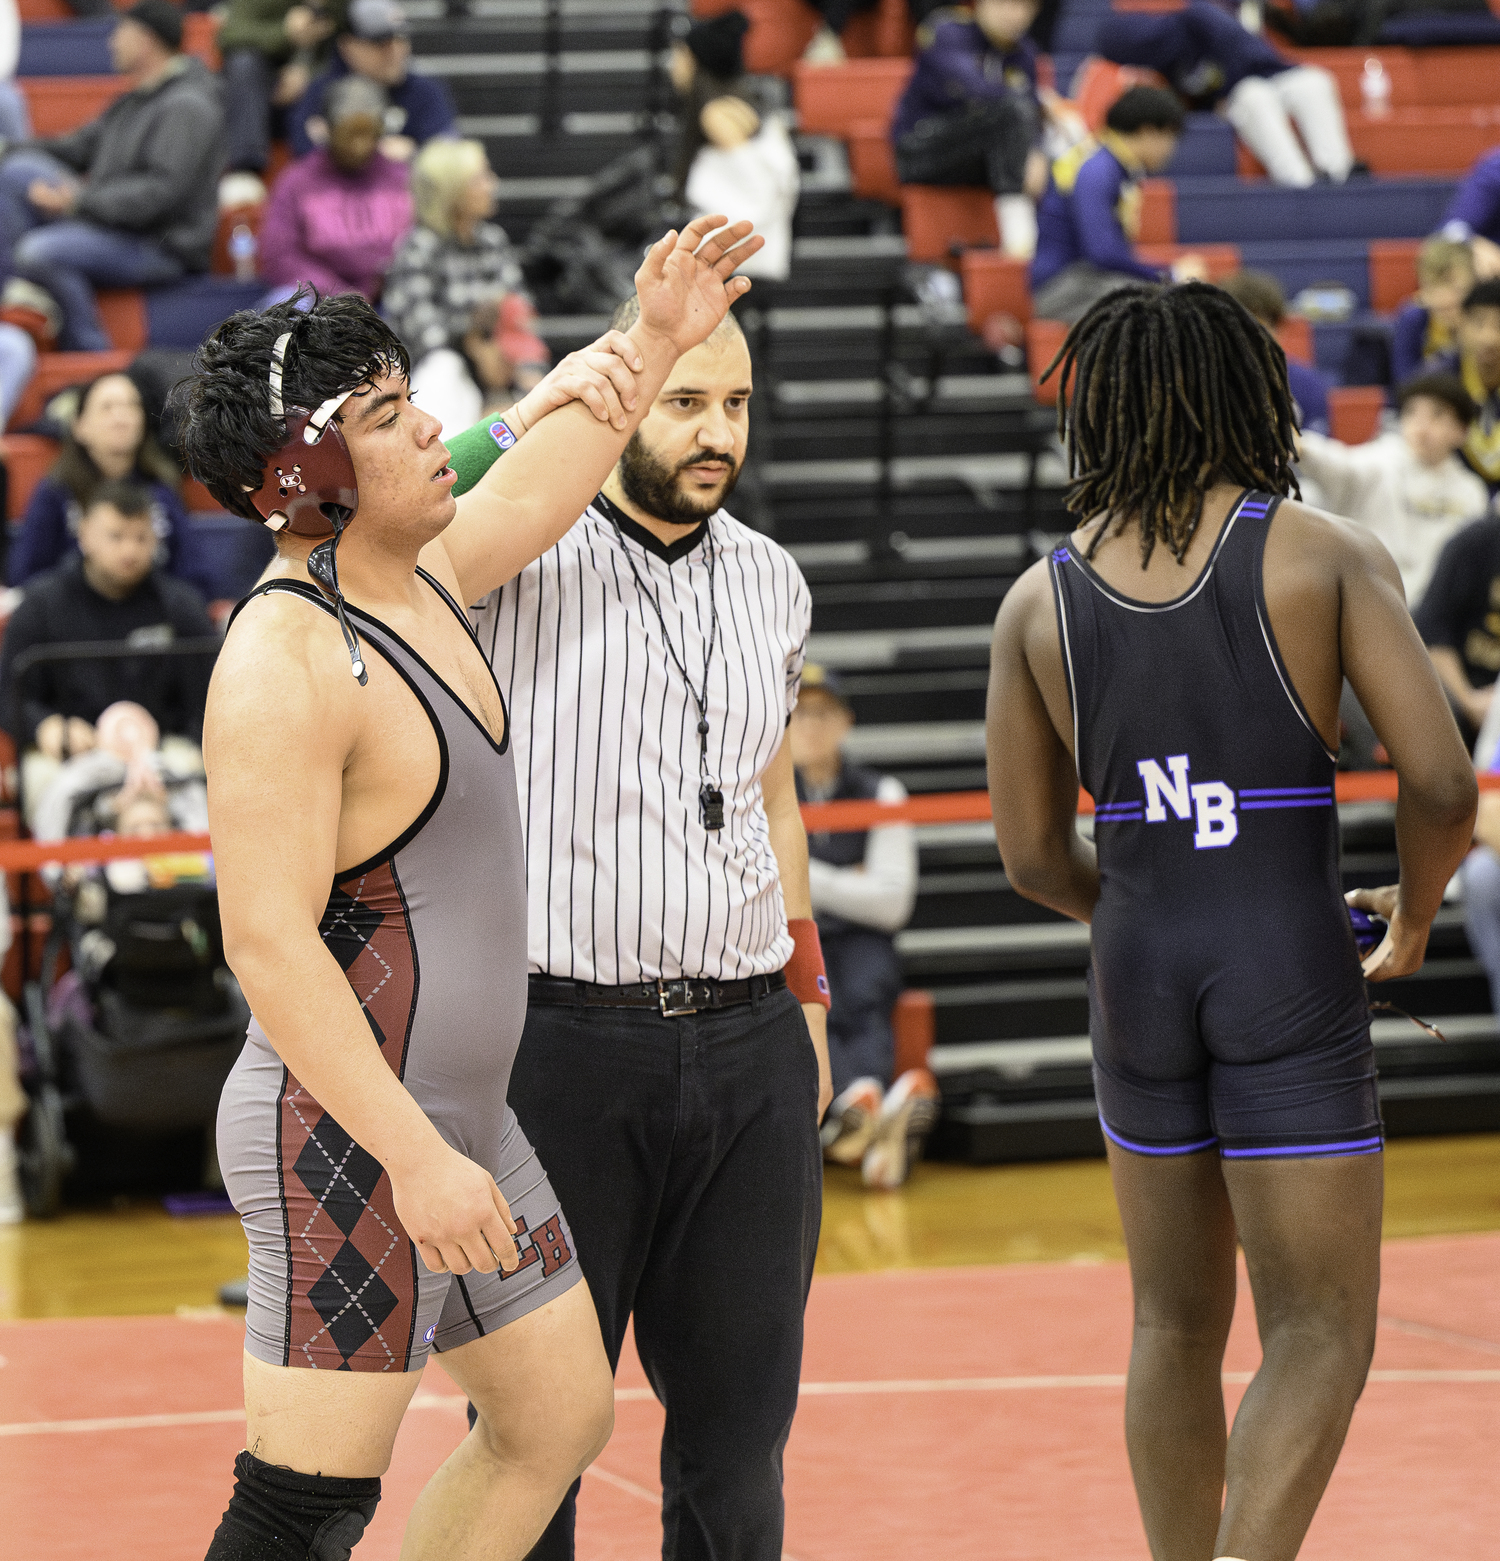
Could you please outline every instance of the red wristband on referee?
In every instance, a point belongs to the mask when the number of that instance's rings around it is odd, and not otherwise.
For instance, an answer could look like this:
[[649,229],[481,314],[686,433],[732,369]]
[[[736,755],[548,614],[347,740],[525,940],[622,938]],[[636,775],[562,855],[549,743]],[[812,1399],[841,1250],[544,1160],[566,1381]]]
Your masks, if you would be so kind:
[[788,987],[799,1002],[806,1004],[817,1003],[828,1009],[831,1005],[830,992],[816,922],[809,917],[788,920],[788,928],[794,943],[794,951],[784,971]]

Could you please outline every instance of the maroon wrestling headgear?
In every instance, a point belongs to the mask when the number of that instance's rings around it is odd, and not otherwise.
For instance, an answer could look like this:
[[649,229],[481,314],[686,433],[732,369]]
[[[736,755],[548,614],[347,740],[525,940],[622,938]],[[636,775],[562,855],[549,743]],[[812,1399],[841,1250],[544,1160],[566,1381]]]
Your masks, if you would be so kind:
[[[334,417],[353,390],[328,399],[312,412],[284,408],[282,396],[285,353],[293,332],[287,331],[277,338],[272,349],[269,381],[271,414],[286,420],[286,443],[268,463],[261,487],[250,500],[272,531],[286,530],[291,534],[306,537],[331,537],[352,519],[358,507],[358,488],[351,457]],[[327,511],[339,512],[337,523]]]
[[307,570],[322,590],[332,598],[340,629],[350,656],[353,675],[362,687],[369,678],[356,634],[349,622],[337,576],[336,550],[343,533],[359,507],[358,487],[351,456],[334,417],[357,386],[324,401],[314,412],[285,408],[282,395],[285,353],[293,332],[281,334],[273,344],[269,377],[270,412],[286,422],[286,443],[268,462],[261,487],[251,495],[251,502],[271,529],[307,538],[327,537],[307,556]]

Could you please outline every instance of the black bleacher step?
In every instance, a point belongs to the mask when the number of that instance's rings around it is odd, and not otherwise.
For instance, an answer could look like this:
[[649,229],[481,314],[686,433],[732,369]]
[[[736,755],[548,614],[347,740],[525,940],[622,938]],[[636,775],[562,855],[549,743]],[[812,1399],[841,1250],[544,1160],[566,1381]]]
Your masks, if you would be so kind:
[[890,450],[898,459],[1003,455],[1009,453],[1026,456],[1033,450],[1050,448],[1050,437],[1040,436],[1019,417],[1003,412],[940,412],[893,416],[887,434],[877,407],[858,417],[797,416],[780,408],[767,427],[768,458],[780,462],[815,462],[830,458],[841,460],[874,460]]
[[1088,1024],[1087,988],[1083,975],[1071,976],[1037,977],[998,982],[945,984],[928,979],[934,997],[937,1045],[954,1046],[979,1041],[1012,1040],[1085,1034]]
[[1061,490],[1041,487],[1029,499],[1025,490],[992,490],[982,497],[960,488],[929,492],[906,490],[893,493],[884,512],[878,495],[868,490],[841,489],[824,484],[799,485],[788,482],[777,487],[775,509],[779,536],[784,540],[838,542],[893,532],[910,538],[1065,530]]
[[795,237],[840,236],[879,234],[900,234],[900,212],[880,201],[847,196],[801,199],[795,214],[793,229]]
[[1057,919],[1055,913],[1015,892],[998,861],[998,852],[991,850],[992,865],[951,870],[930,870],[931,851],[923,849],[916,904],[909,928],[956,928],[976,925],[999,926],[1052,923]]
[[813,599],[813,626],[819,632],[864,627],[876,618],[893,627],[946,626],[961,623],[992,623],[1013,577],[994,577],[965,580],[932,581],[923,579],[821,587]]
[[[591,177],[640,143],[640,116],[632,113],[610,114],[569,114],[557,130],[543,135],[541,118],[535,114],[468,114],[460,117],[459,128],[464,135],[482,141],[493,167],[502,179],[509,177],[578,179]],[[577,125],[610,125],[614,128],[578,129]]]
[[890,767],[886,772],[894,776],[912,795],[983,789],[986,783],[986,771],[983,762],[969,764],[906,765],[900,764]]
[[1064,1100],[1008,1104],[985,1101],[944,1108],[941,1118],[927,1142],[926,1153],[929,1159],[977,1164],[1098,1158],[1104,1155],[1104,1142],[1092,1099]]
[[945,671],[927,670],[904,674],[852,674],[841,677],[844,694],[860,723],[901,723],[925,720],[954,721],[983,720],[989,674],[982,668]]
[[[1027,537],[1013,532],[993,535],[914,538],[898,534],[888,551],[875,551],[867,540],[828,544],[789,542],[786,545],[811,587],[920,576],[932,579],[970,575],[982,568],[1018,574],[1031,564],[1033,553]],[[988,638],[978,645],[965,644],[962,659],[956,663],[950,655],[904,657],[901,666],[988,665]],[[880,654],[877,658],[881,665],[895,665],[895,655]],[[850,644],[839,664],[845,668],[855,664],[847,657]],[[941,648],[944,653],[954,648],[945,644]]]
[[1086,971],[1090,957],[1089,927],[1081,923],[1060,919],[1053,921],[1025,924],[908,928],[895,936],[905,981],[911,985],[942,976],[971,976],[1009,971]]

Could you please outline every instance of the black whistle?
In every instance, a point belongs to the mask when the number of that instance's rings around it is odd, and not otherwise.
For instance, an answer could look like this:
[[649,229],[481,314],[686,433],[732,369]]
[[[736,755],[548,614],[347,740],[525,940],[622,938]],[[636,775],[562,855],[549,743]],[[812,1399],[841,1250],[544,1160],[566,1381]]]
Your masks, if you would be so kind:
[[724,826],[724,801],[722,791],[718,788],[705,783],[700,790],[700,812],[703,825],[708,830],[721,830]]

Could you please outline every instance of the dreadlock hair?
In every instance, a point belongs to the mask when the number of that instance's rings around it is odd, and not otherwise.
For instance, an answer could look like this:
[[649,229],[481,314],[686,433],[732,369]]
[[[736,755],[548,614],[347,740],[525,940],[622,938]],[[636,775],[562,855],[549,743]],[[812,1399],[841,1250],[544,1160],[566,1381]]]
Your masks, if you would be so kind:
[[399,339],[365,299],[355,293],[324,298],[306,286],[286,302],[262,311],[241,311],[226,319],[195,353],[192,375],[175,386],[168,406],[178,421],[178,444],[190,471],[227,510],[249,519],[260,519],[249,498],[261,485],[266,464],[287,440],[285,420],[270,414],[269,377],[273,344],[284,331],[293,332],[284,360],[283,397],[285,406],[312,409],[333,396],[368,385],[386,374],[410,375],[410,359]]
[[[1225,481],[1282,495],[1301,494],[1293,468],[1295,419],[1284,354],[1272,335],[1226,292],[1198,282],[1174,286],[1131,286],[1112,292],[1095,304],[1071,329],[1042,380],[1058,370],[1058,433],[1068,450],[1069,478],[1064,504],[1086,521],[1111,515],[1116,532],[1134,519],[1141,531],[1143,568],[1160,540],[1181,564],[1200,522],[1205,491]],[[1090,541],[1090,558],[1112,524],[1107,522]]]

